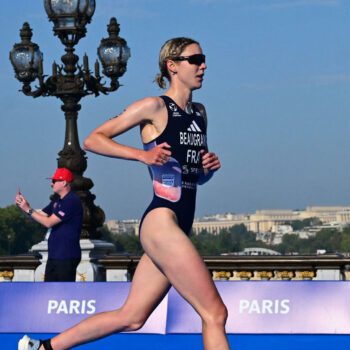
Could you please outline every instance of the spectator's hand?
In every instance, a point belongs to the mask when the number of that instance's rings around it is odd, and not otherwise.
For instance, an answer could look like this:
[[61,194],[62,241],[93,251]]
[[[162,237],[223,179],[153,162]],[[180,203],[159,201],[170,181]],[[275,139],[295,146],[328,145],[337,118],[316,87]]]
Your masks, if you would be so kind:
[[147,165],[156,165],[160,166],[166,163],[169,159],[171,155],[171,151],[169,149],[172,147],[167,143],[165,142],[149,150],[144,152],[143,156],[141,161]]
[[31,207],[30,206],[30,205],[23,195],[21,193],[17,193],[15,199],[15,203],[22,211],[27,212],[28,212]]

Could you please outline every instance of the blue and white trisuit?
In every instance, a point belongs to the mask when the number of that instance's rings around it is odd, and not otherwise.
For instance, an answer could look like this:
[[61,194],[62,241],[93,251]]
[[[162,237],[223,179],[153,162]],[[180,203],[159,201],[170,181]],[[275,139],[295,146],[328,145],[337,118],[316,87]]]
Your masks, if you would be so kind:
[[140,230],[145,216],[152,210],[156,208],[163,207],[171,209],[175,214],[177,218],[179,226],[186,234],[190,233],[194,217],[197,184],[204,182],[204,178],[209,178],[210,175],[204,176],[201,155],[201,150],[207,151],[206,121],[196,106],[193,103],[193,110],[190,114],[181,109],[169,96],[161,96],[165,103],[168,113],[168,119],[167,124],[163,132],[156,138],[152,141],[144,144],[144,149],[148,150],[160,144],[166,142],[170,145],[171,157],[168,162],[161,166],[153,165],[149,167],[150,172],[153,183],[154,196],[152,201],[143,215],[140,225]]

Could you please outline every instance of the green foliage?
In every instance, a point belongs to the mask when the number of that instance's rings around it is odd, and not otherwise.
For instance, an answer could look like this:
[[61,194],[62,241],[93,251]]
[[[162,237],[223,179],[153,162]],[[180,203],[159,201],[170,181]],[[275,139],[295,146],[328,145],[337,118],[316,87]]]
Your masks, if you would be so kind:
[[342,252],[350,252],[350,227],[348,226],[343,230],[341,239],[339,249]]
[[130,254],[142,254],[143,250],[140,242],[139,237],[133,234],[120,234],[115,237],[114,241],[116,245],[116,251],[119,252],[126,252]]
[[256,234],[246,230],[245,225],[237,225],[227,230],[223,230],[217,235],[210,234],[204,230],[198,235],[192,235],[191,239],[194,244],[202,255],[218,255],[224,253],[237,252],[242,251],[246,248],[251,247],[258,247],[272,249],[284,254],[290,254],[295,253],[308,255],[315,254],[318,250],[325,249],[327,253],[345,253],[350,252],[350,227],[345,228],[342,232],[335,229],[322,229],[313,237],[306,239],[299,238],[297,234],[289,234],[283,235],[281,244],[272,246],[256,240]]
[[35,244],[43,240],[46,230],[44,227],[32,220],[24,214],[14,205],[3,208],[0,208],[0,255],[9,255],[25,253]]
[[305,239],[300,239],[297,235],[293,234],[284,234],[282,238],[282,243],[274,247],[276,248],[273,248],[283,254],[299,253],[301,248],[305,245],[305,241],[308,241]]
[[296,231],[304,229],[306,227],[314,226],[316,225],[320,225],[321,223],[321,222],[318,218],[314,217],[313,218],[309,218],[302,220],[298,220],[292,221],[289,223],[292,227],[294,232],[295,231]]
[[320,230],[315,236],[307,239],[302,239],[297,236],[298,235],[292,234],[283,235],[282,242],[280,245],[275,246],[275,249],[283,254],[288,254],[296,252],[300,254],[315,254],[318,250],[325,249],[329,253],[345,253],[350,252],[350,228],[348,227],[341,232],[336,229],[329,229],[329,228]]
[[204,230],[197,235],[192,235],[190,238],[202,256],[203,255],[219,255],[224,253],[228,253],[237,252],[241,251],[248,247],[269,247],[263,243],[256,240],[256,235],[248,230],[242,223],[241,225],[237,225],[230,228],[222,230],[219,234],[215,235],[211,234]]
[[[219,234],[214,235],[203,229],[198,235],[193,234],[189,237],[201,255],[217,255],[242,251],[246,248],[253,247],[258,247],[272,249],[284,254],[290,254],[295,253],[308,255],[309,254],[315,254],[317,250],[324,249],[329,253],[350,252],[350,226],[346,228],[341,232],[335,229],[324,229],[320,231],[313,237],[306,239],[301,239],[297,234],[287,234],[283,236],[281,244],[272,246],[260,241],[256,241],[256,234],[247,230],[243,224],[219,231]],[[104,226],[102,238],[115,244],[117,252],[127,252],[131,254],[142,254],[142,247],[137,236],[127,234],[115,235],[111,235],[107,228]],[[299,226],[312,226],[319,223],[315,218],[300,220]]]
[[105,225],[101,230],[101,235],[102,233],[101,239],[105,240],[114,244],[116,248],[116,252],[123,252],[131,254],[140,255],[144,252],[143,251],[139,238],[139,237],[132,234],[124,234],[112,235],[111,233]]
[[205,230],[203,230],[197,235],[191,235],[190,238],[193,243],[197,248],[199,252],[203,255],[215,255],[219,254],[219,250],[216,246],[216,242],[215,241],[217,236],[214,235]]

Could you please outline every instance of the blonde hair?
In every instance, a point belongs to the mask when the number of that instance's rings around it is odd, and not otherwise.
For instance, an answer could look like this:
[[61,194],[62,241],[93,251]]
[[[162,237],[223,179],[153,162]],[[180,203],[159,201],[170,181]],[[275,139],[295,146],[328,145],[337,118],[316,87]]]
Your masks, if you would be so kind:
[[170,82],[171,79],[167,67],[167,61],[174,57],[180,56],[181,54],[188,45],[195,44],[199,44],[198,42],[190,38],[183,37],[174,38],[169,40],[165,42],[161,48],[159,56],[159,66],[160,72],[156,76],[155,81],[159,86],[160,88],[165,89],[166,87],[166,83],[165,78]]

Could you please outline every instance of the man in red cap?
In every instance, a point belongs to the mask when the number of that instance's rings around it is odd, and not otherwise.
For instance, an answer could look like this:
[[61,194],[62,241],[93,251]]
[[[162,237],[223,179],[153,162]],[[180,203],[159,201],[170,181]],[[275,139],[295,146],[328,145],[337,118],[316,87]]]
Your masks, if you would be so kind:
[[15,202],[17,206],[34,220],[46,227],[50,230],[48,241],[48,259],[45,272],[45,282],[70,281],[75,281],[76,277],[76,269],[81,259],[80,234],[82,226],[83,210],[80,199],[71,189],[71,184],[73,180],[73,174],[68,168],[58,168],[50,179],[55,198],[44,208],[40,212],[33,209],[25,198],[20,192],[16,194]]

